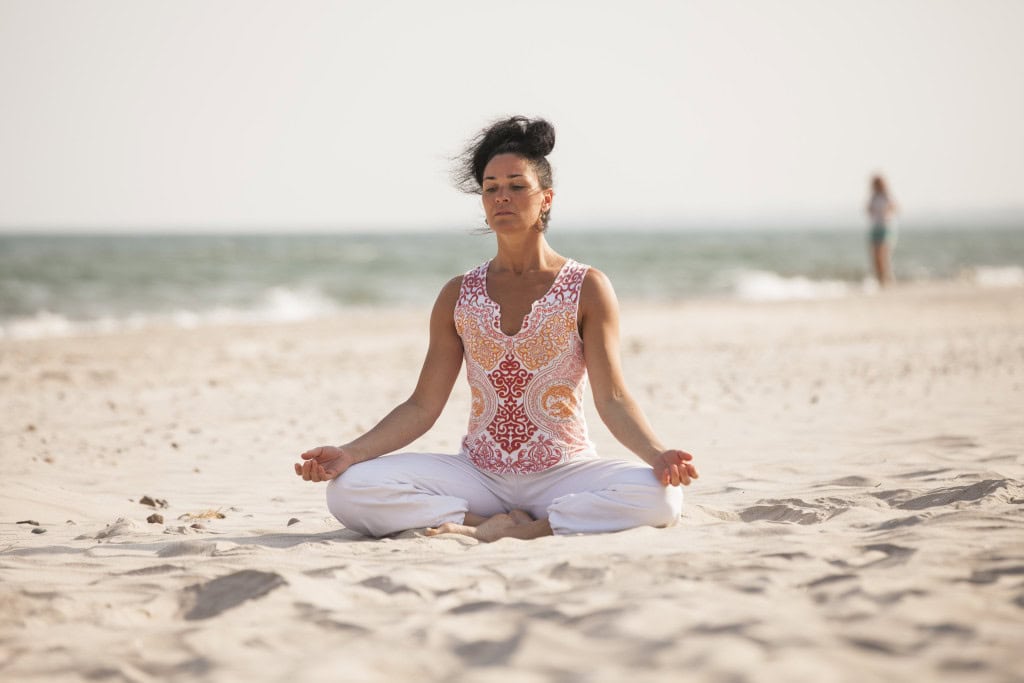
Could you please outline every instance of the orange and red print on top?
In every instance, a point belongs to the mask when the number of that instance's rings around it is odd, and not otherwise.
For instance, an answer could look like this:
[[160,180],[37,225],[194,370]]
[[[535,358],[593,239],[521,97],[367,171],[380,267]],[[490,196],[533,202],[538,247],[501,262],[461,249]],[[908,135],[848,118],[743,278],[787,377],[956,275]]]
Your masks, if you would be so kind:
[[463,448],[479,468],[498,473],[528,473],[541,471],[579,454],[594,454],[593,444],[589,441],[582,406],[587,377],[581,340],[577,327],[577,311],[582,283],[589,267],[570,259],[564,264],[547,293],[534,303],[517,334],[508,336],[500,328],[501,307],[486,294],[486,277],[489,261],[465,274],[454,314],[456,329],[463,342],[472,402],[468,432],[463,441]]

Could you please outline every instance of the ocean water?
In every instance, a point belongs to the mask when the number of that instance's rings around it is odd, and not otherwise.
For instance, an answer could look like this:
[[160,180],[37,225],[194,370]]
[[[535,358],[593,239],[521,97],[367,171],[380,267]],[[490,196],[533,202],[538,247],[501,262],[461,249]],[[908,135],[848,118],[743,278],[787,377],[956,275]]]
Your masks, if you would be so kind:
[[[428,307],[445,281],[491,257],[495,247],[489,234],[414,234],[136,235],[0,235],[0,338],[25,338],[137,328],[155,324],[190,326],[221,322],[268,322],[301,320],[335,313],[348,307],[408,305]],[[767,300],[841,297],[871,289],[865,234],[859,231],[760,231],[718,230],[674,232],[552,232],[548,239],[559,252],[598,267],[610,275],[620,299],[663,302],[712,297]],[[895,253],[895,274],[900,280],[961,280],[982,287],[1020,287],[1024,292],[1024,224],[1018,228],[918,229],[901,231]]]

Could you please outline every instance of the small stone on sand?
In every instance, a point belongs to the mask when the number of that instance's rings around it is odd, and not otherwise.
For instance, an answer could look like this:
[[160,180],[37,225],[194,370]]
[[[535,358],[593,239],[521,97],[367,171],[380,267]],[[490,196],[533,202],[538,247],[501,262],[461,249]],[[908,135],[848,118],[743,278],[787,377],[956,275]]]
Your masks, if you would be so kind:
[[147,522],[153,524],[163,524],[164,520],[163,516],[157,513],[154,513],[147,517]]
[[297,518],[292,518],[288,519],[287,526],[291,526],[300,522],[301,521]]

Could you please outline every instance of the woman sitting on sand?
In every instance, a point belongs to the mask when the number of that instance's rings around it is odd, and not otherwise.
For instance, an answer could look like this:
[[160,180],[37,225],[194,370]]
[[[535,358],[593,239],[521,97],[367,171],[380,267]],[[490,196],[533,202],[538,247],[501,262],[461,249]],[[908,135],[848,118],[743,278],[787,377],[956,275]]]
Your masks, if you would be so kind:
[[[481,133],[462,157],[461,186],[482,194],[487,224],[496,237],[498,251],[492,259],[445,284],[431,314],[429,347],[415,391],[368,432],[342,446],[321,446],[305,452],[293,469],[306,481],[328,481],[327,508],[346,528],[377,537],[426,526],[428,535],[458,533],[489,541],[504,537],[527,539],[553,534],[611,532],[644,525],[663,526],[674,523],[682,508],[681,486],[698,477],[690,453],[663,447],[625,386],[620,364],[617,301],[608,278],[599,271],[555,253],[545,239],[554,193],[548,155],[554,147],[554,129],[547,121],[516,117],[498,122]],[[403,453],[388,455],[424,434],[441,414],[465,358],[472,402],[468,431],[458,454]],[[614,436],[648,465],[599,458],[588,436],[581,403],[589,374],[598,413]]]

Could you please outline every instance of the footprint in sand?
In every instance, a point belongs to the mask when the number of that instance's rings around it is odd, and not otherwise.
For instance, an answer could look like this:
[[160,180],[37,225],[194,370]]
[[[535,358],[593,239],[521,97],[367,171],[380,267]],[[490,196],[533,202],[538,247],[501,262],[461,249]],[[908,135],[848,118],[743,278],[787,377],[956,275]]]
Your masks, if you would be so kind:
[[839,478],[826,483],[824,486],[859,487],[872,487],[878,484],[878,480],[856,475],[852,475]]
[[868,554],[869,558],[881,552],[882,556],[875,559],[868,559],[863,563],[857,565],[860,569],[869,568],[887,568],[902,565],[908,562],[910,558],[917,552],[916,548],[900,546],[894,544],[883,543],[863,546],[863,550]]
[[920,515],[912,515],[902,518],[888,520],[875,526],[873,530],[880,531],[888,531],[899,528],[904,527],[914,526],[923,522],[930,517],[926,514]]
[[494,641],[484,640],[466,642],[455,646],[454,652],[470,666],[498,666],[507,663],[520,646],[524,633],[520,631],[507,639]]
[[794,523],[805,525],[821,523],[849,509],[850,502],[842,499],[834,498],[819,498],[812,501],[806,501],[799,499],[765,500],[756,505],[740,511],[739,516],[745,522],[767,521],[771,522]]
[[279,587],[288,583],[277,573],[252,570],[243,570],[187,588],[182,595],[185,620],[200,620],[214,617],[247,601],[262,597]]
[[976,570],[973,571],[970,577],[966,581],[976,584],[990,584],[995,583],[1003,576],[1017,576],[1024,575],[1024,565],[1012,565]]
[[161,548],[156,552],[157,556],[163,558],[185,556],[211,556],[215,554],[216,550],[216,544],[207,541],[191,540],[178,542],[170,543]]
[[602,567],[594,567],[576,566],[569,562],[563,562],[551,568],[549,572],[550,577],[556,579],[569,582],[575,585],[601,582],[607,574],[608,570]]
[[949,449],[956,450],[977,448],[979,445],[972,437],[964,435],[948,434],[929,437],[900,440],[893,442],[899,444],[903,444],[933,446]]
[[957,503],[976,501],[992,497],[1001,502],[1019,504],[1024,501],[1024,485],[1011,479],[989,479],[967,485],[939,488],[920,495],[904,489],[879,492],[873,495],[894,507],[907,510],[923,510],[928,508],[953,505]]
[[185,569],[183,567],[167,564],[156,565],[144,567],[127,571],[122,573],[123,576],[147,576],[163,574],[179,571]]
[[419,596],[418,592],[406,585],[393,581],[389,576],[383,575],[368,578],[359,582],[359,585],[375,589],[390,595],[398,593],[411,593]]

